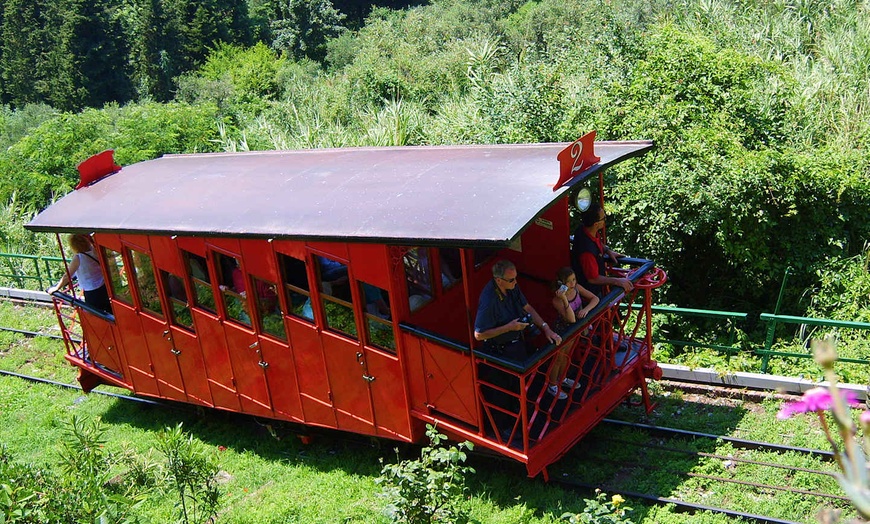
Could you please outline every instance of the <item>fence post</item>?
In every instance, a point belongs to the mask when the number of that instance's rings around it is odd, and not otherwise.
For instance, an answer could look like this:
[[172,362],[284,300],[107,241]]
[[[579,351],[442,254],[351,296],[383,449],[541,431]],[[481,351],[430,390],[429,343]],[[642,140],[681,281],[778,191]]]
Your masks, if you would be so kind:
[[[775,336],[775,331],[777,323],[775,319],[771,319],[764,348],[765,352],[762,359],[762,364],[761,373],[767,373],[770,356],[769,351],[771,350]],[[784,292],[789,274],[792,268],[788,265],[785,270],[784,275],[773,315],[778,315],[779,313]]]

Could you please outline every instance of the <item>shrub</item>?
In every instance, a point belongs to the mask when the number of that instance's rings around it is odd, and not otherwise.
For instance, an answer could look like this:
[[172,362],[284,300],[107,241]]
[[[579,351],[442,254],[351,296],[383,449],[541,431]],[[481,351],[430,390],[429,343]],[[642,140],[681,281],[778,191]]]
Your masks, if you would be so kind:
[[471,450],[474,444],[467,442],[448,447],[441,445],[446,437],[438,433],[434,426],[427,425],[427,436],[430,440],[430,446],[422,448],[420,459],[399,461],[398,463],[384,465],[380,477],[375,481],[384,488],[380,496],[386,499],[389,504],[387,510],[394,522],[403,522],[416,524],[439,521],[454,522],[465,517],[463,512],[459,507],[460,498],[466,491],[463,478],[470,473],[474,473],[473,468],[461,465],[466,459],[465,449]]
[[169,485],[178,497],[179,516],[183,523],[200,523],[216,516],[220,503],[220,494],[216,482],[217,466],[213,456],[209,455],[202,444],[194,441],[192,437],[184,433],[179,423],[175,428],[167,428],[158,435],[157,449],[165,458],[165,469]]
[[618,494],[611,497],[611,500],[607,501],[607,495],[599,489],[595,489],[596,497],[593,499],[584,499],[585,505],[583,512],[578,514],[567,513],[563,514],[561,518],[569,522],[569,524],[633,524],[633,521],[627,518],[627,514],[632,512],[632,508],[624,505],[625,500]]

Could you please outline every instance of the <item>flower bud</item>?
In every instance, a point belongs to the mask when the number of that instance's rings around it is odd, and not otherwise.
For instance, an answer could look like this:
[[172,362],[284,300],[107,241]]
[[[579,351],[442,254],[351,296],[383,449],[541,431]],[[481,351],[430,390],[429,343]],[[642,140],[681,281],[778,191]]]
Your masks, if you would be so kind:
[[815,362],[825,369],[832,369],[837,359],[837,354],[835,344],[831,339],[826,338],[824,339],[814,339],[812,342],[812,346]]

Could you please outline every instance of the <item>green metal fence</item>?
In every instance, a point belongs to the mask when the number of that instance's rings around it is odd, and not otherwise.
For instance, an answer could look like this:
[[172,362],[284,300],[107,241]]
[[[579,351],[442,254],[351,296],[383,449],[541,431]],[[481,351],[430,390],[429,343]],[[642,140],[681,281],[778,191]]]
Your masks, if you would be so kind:
[[[745,325],[748,318],[747,313],[660,306],[652,306],[653,315],[665,314],[680,317],[691,317],[712,319],[721,321],[720,339],[726,338],[726,342],[705,342],[694,340],[682,340],[657,336],[653,338],[654,342],[670,344],[674,346],[711,349],[730,356],[742,351],[748,351],[761,358],[761,373],[767,373],[771,357],[813,359],[811,352],[798,352],[778,351],[773,349],[776,343],[786,337],[777,338],[777,328],[786,325],[810,326],[837,329],[853,329],[866,331],[870,337],[870,323],[848,321],[763,313],[759,316],[759,320],[766,325],[766,336],[763,343],[742,345],[736,340],[740,325]],[[840,356],[840,362],[864,365],[870,365],[870,360],[851,358]]]
[[[870,323],[846,321],[840,321],[836,320],[762,313],[759,318],[768,325],[767,335],[763,349],[759,349],[754,352],[762,357],[762,373],[766,373],[771,356],[783,357],[812,358],[812,354],[804,353],[797,353],[776,351],[772,350],[776,336],[777,325],[784,324],[825,327],[832,328],[865,330],[870,336]],[[839,357],[838,361],[842,362],[866,365],[870,364],[870,360]]]
[[60,257],[51,257],[4,253],[0,253],[0,287],[13,287],[21,289],[34,289],[43,290],[55,283],[63,274],[65,270],[64,260]]

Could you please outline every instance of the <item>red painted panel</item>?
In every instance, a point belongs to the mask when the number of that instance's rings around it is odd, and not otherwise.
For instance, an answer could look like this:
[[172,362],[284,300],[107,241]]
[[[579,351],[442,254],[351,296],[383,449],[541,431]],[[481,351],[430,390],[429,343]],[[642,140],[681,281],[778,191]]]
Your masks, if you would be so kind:
[[363,377],[367,375],[364,358],[358,343],[324,331],[321,334],[331,393],[337,416],[339,429],[360,433],[375,434],[368,383]]
[[173,348],[180,352],[176,357],[183,381],[184,388],[191,402],[209,406],[214,406],[209,385],[204,359],[196,335],[176,326],[170,326]]
[[348,259],[348,244],[344,243],[326,242],[309,242],[307,245],[311,248],[326,254],[331,255],[335,258]]
[[297,376],[303,408],[304,418],[306,422],[335,428],[337,424],[330,397],[329,384],[321,343],[320,332],[313,326],[300,320],[285,316],[285,322],[289,329],[291,342],[296,369],[301,371]]
[[384,289],[389,289],[390,272],[389,269],[389,252],[387,247],[381,244],[349,244],[348,248],[350,260],[355,278]]
[[241,239],[240,244],[244,267],[248,273],[271,282],[278,282],[278,270],[271,244],[267,240],[257,239]]
[[408,383],[410,399],[409,408],[415,410],[420,411],[424,413],[428,413],[426,388],[425,384],[422,351],[421,347],[422,343],[421,339],[407,333],[401,332],[403,352],[402,355],[404,368],[406,373],[409,378]]
[[198,309],[192,308],[195,326],[196,326],[199,340],[212,397],[215,406],[233,411],[241,411],[241,407],[233,380],[233,372],[227,347],[224,332],[217,318]]
[[206,255],[206,249],[205,240],[200,237],[190,237],[178,236],[176,239],[176,243],[180,249],[205,257]]
[[289,345],[264,337],[260,337],[260,346],[263,360],[268,364],[265,370],[273,408],[277,415],[299,422],[304,420],[297,382],[293,354]]
[[116,321],[116,329],[123,347],[123,352],[130,374],[129,379],[133,382],[134,392],[154,396],[160,396],[160,391],[151,367],[151,358],[137,313],[131,307],[114,301],[113,310]]
[[157,320],[146,314],[139,314],[145,339],[148,345],[151,356],[152,365],[161,395],[166,398],[183,401],[187,401],[186,395],[176,357],[171,351],[173,349],[168,324],[161,320]]
[[411,439],[411,433],[408,400],[405,393],[401,368],[397,358],[372,349],[366,349],[366,367],[369,375],[375,379],[369,383],[375,419],[378,434],[386,437]]
[[[535,221],[522,236],[522,252],[510,252],[510,258],[517,266],[519,272],[533,276],[548,282],[555,279],[557,270],[562,267],[571,265],[570,260],[568,204],[567,198],[562,198]],[[532,285],[533,281],[521,279],[522,290],[529,301],[546,320],[551,321],[557,315],[550,302],[551,291],[548,285]]]
[[465,302],[464,291],[461,285],[456,285],[449,289],[441,296],[414,312],[410,318],[410,322],[419,327],[430,330],[463,343],[468,343],[469,336],[467,324],[473,321],[473,316],[476,311],[472,312],[470,322]]
[[129,375],[121,357],[120,349],[115,343],[112,323],[80,309],[78,313],[84,338],[87,342],[87,348],[90,359],[96,364],[114,372],[122,376],[124,381],[132,386]]
[[478,414],[475,401],[475,390],[472,371],[472,360],[469,355],[425,341],[421,341],[423,352],[428,401],[433,408],[438,411],[473,425],[478,425]]
[[237,238],[216,237],[210,237],[206,239],[206,245],[215,247],[222,251],[227,251],[238,255],[241,251],[239,241]]
[[165,236],[153,236],[150,238],[152,259],[159,268],[164,269],[176,275],[185,275],[184,266],[175,242],[172,238]]
[[260,365],[260,350],[256,334],[230,322],[223,323],[229,354],[233,369],[233,375],[243,411],[254,415],[272,417],[273,413],[263,368]]
[[117,234],[97,233],[94,236],[94,240],[98,245],[107,247],[117,252],[121,252],[121,244],[120,239]]
[[149,243],[149,237],[144,235],[121,234],[120,237],[121,241],[125,244],[136,248],[142,251],[150,252]]
[[289,255],[301,260],[305,260],[306,252],[306,246],[303,241],[283,240],[276,240],[272,242],[276,251],[282,253]]

